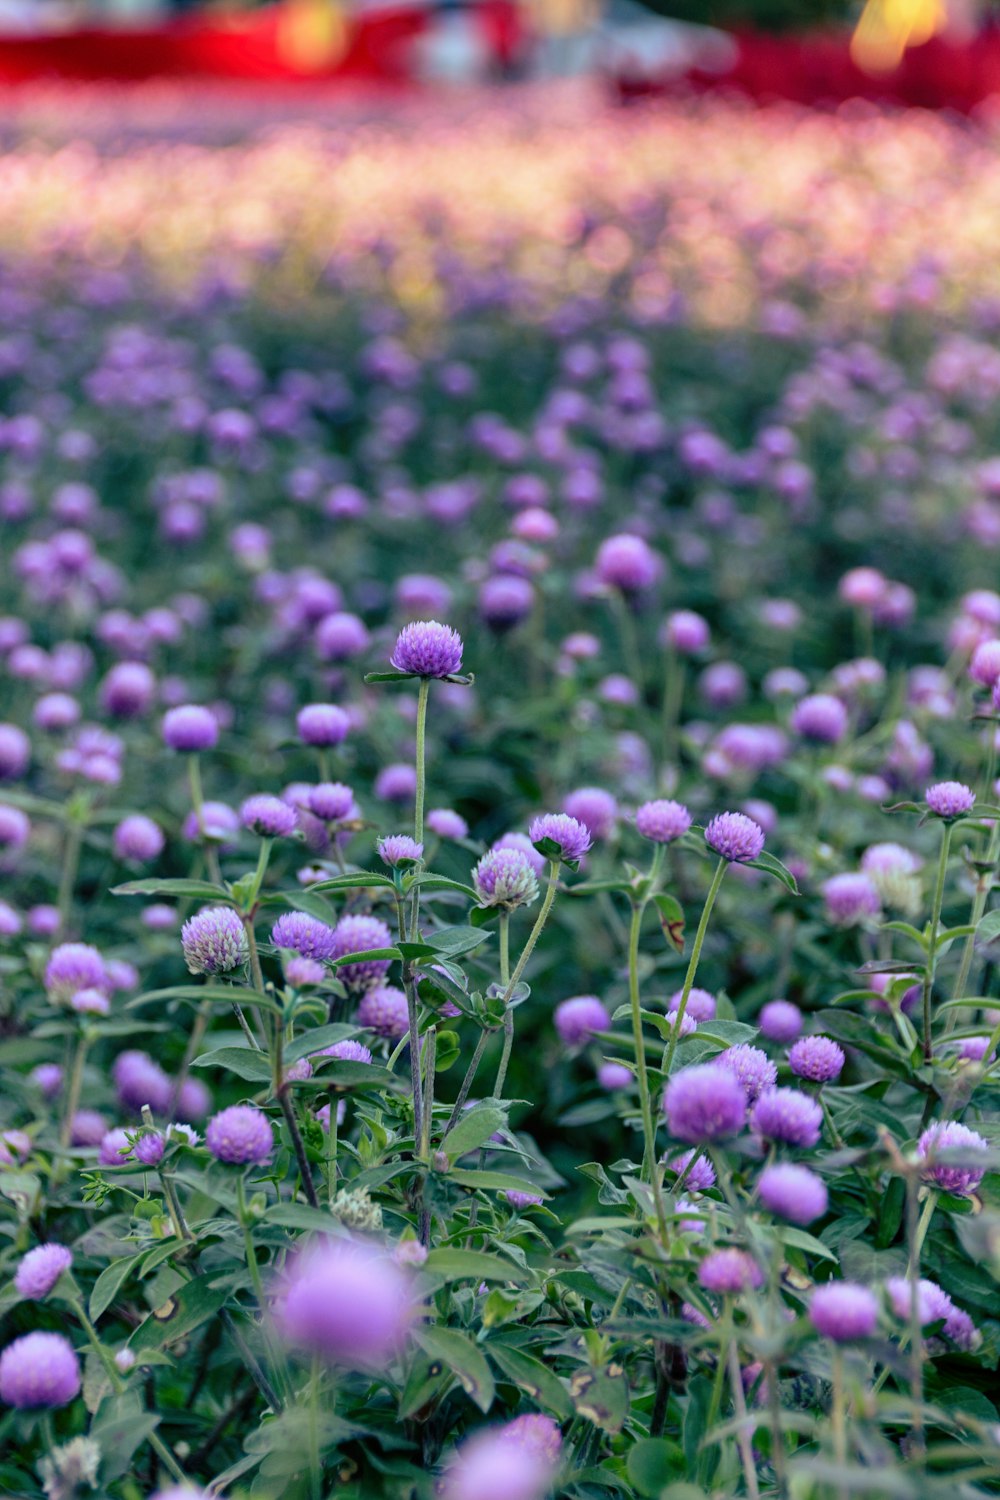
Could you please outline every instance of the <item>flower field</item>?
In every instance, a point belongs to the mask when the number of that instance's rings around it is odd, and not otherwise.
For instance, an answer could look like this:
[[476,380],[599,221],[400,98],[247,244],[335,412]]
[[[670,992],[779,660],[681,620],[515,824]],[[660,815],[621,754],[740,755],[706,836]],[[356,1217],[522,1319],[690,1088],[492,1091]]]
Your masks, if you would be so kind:
[[1000,852],[1000,156],[991,126],[923,115],[749,109],[723,98],[629,113],[568,90],[333,110],[220,99],[199,114],[183,96],[25,95],[0,129],[0,1493],[27,1499],[649,1500],[979,1497],[1000,1492],[1000,909],[991,908]]

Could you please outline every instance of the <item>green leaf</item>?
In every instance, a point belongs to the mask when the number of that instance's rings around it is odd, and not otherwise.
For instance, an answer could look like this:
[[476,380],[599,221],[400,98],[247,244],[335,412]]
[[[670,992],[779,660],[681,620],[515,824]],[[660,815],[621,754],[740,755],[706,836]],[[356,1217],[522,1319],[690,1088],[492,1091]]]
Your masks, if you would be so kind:
[[684,1455],[678,1444],[666,1438],[643,1438],[633,1444],[629,1452],[627,1463],[628,1477],[638,1494],[645,1497],[659,1497],[672,1474],[684,1469]]
[[362,963],[374,960],[400,960],[402,955],[398,947],[384,947],[347,954],[329,963],[330,967],[337,968],[351,964]]
[[547,1408],[561,1421],[568,1421],[573,1413],[573,1405],[565,1388],[556,1375],[540,1359],[509,1346],[498,1339],[487,1345],[487,1352],[503,1373],[538,1404]]
[[217,1272],[199,1276],[176,1290],[163,1305],[155,1309],[132,1334],[128,1347],[137,1353],[150,1348],[155,1349],[181,1338],[220,1311],[230,1295],[230,1284],[225,1278],[220,1285]]
[[489,1411],[495,1395],[494,1379],[482,1350],[470,1338],[456,1330],[433,1326],[422,1326],[415,1330],[416,1340],[431,1357],[439,1360],[451,1370],[475,1404],[485,1413]]
[[199,985],[191,983],[142,993],[128,1002],[126,1009],[135,1009],[148,1004],[174,1000],[195,1004],[250,1004],[273,1011],[278,1009],[277,1004],[270,998],[240,985],[228,985],[214,984]]
[[1000,937],[1000,909],[988,913],[981,919],[976,928],[976,942],[981,945],[993,942]]
[[134,1255],[112,1263],[101,1272],[94,1285],[89,1302],[89,1316],[92,1322],[96,1323],[114,1300],[122,1286],[137,1264],[139,1257]]
[[481,1103],[464,1112],[452,1130],[443,1140],[442,1147],[453,1160],[478,1147],[488,1140],[494,1133],[507,1125],[507,1114],[492,1103]]
[[382,872],[357,871],[344,874],[311,884],[308,889],[313,893],[322,893],[357,889],[380,888],[393,888],[394,883],[391,877]]
[[485,1191],[528,1191],[545,1199],[549,1196],[536,1184],[513,1175],[496,1171],[453,1168],[445,1175],[445,1179],[467,1188]]
[[360,1028],[346,1023],[332,1023],[317,1027],[298,1036],[284,1047],[284,1058],[287,1063],[291,1063],[343,1040],[356,1036]]
[[800,895],[795,878],[783,863],[771,854],[764,852],[757,859],[743,862],[751,868],[759,869],[774,876],[794,895]]
[[258,1082],[270,1082],[272,1075],[270,1062],[266,1055],[249,1047],[225,1046],[202,1055],[193,1060],[192,1067],[213,1067],[225,1069],[245,1081]]
[[170,896],[176,898],[205,899],[231,905],[235,904],[228,888],[205,881],[169,878],[153,878],[127,882],[111,889],[111,895]]
[[431,1251],[421,1269],[447,1282],[469,1279],[480,1281],[509,1281],[519,1285],[524,1284],[529,1278],[528,1273],[506,1258],[483,1252],[467,1250],[455,1247],[442,1247]]
[[420,873],[407,882],[407,888],[419,887],[425,893],[450,892],[460,894],[474,902],[478,901],[479,897],[473,888],[456,880],[430,873]]
[[577,1413],[608,1433],[616,1434],[621,1431],[628,1413],[629,1401],[628,1385],[623,1373],[613,1365],[604,1370],[581,1369],[576,1372],[570,1383],[570,1390]]
[[128,1391],[105,1402],[91,1427],[89,1436],[98,1443],[101,1454],[101,1473],[102,1487],[110,1485],[123,1476],[132,1466],[133,1455],[155,1430],[160,1419],[155,1415],[144,1412],[137,1394]]
[[393,670],[380,672],[373,672],[365,674],[364,681],[369,684],[419,680],[418,674]]
[[652,898],[659,914],[660,924],[667,942],[681,955],[684,950],[684,933],[685,919],[683,909],[676,898],[666,893],[658,893]]
[[782,1226],[779,1232],[780,1238],[783,1244],[836,1263],[838,1257],[821,1241],[805,1231],[789,1226]]
[[490,938],[491,934],[481,929],[464,925],[445,928],[426,936],[424,940],[434,953],[453,957],[458,957],[479,947]]

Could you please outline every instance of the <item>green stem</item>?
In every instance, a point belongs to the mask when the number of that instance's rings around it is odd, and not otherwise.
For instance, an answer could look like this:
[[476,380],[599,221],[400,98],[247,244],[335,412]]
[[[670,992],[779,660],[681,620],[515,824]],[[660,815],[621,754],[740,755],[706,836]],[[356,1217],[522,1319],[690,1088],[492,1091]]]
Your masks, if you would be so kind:
[[555,898],[560,860],[551,860],[550,865],[547,890],[541,908],[511,977],[507,984],[502,1003],[507,1006],[547,920]]
[[500,981],[505,987],[509,984],[510,972],[509,947],[509,933],[510,913],[508,909],[501,907],[499,913],[499,945]]
[[424,1048],[424,1072],[425,1076],[421,1139],[420,1140],[420,1158],[426,1162],[430,1158],[430,1140],[432,1125],[434,1089],[435,1084],[437,1027],[432,1025],[426,1036]]
[[329,1124],[326,1163],[327,1192],[328,1202],[332,1204],[336,1191],[338,1172],[337,1160],[338,1154],[338,1109],[339,1103],[333,1091],[328,1096]]
[[199,756],[195,753],[188,755],[189,788],[196,819],[196,824],[208,868],[210,878],[215,884],[222,885],[221,870],[219,864],[218,853],[208,836],[204,821],[204,801],[200,770]]
[[420,845],[423,841],[425,790],[425,756],[426,718],[430,679],[425,677],[420,679],[418,693],[416,723],[416,791],[414,821],[414,839]]
[[952,831],[951,825],[946,823],[943,828],[941,847],[934,895],[922,989],[923,1055],[925,1062],[931,1062],[933,1053],[932,1038],[931,999],[936,967],[938,935]]
[[736,1340],[730,1342],[728,1357],[729,1370],[733,1401],[738,1423],[737,1444],[741,1458],[747,1494],[754,1500],[758,1500],[759,1493],[757,1476],[750,1431]]
[[[832,1394],[831,1425],[835,1462],[839,1468],[843,1468],[847,1462],[846,1406],[843,1352],[838,1344],[834,1344],[832,1350]],[[849,1500],[848,1491],[842,1485],[838,1490],[839,1500]]]
[[[728,1296],[725,1300],[724,1316],[717,1325],[719,1340],[719,1348],[708,1410],[703,1434],[709,1435],[713,1432],[718,1420],[725,1378],[731,1318]],[[714,1448],[704,1446],[699,1454],[698,1471],[698,1484],[702,1489],[706,1488],[712,1472],[710,1465]]]
[[422,1136],[421,1042],[419,1028],[417,983],[407,964],[404,973],[404,990],[407,998],[411,1088],[414,1116],[414,1143],[418,1151]]
[[645,1054],[645,1044],[642,1026],[638,964],[640,932],[645,903],[632,902],[628,950],[629,993],[633,1036],[636,1058],[636,1073],[639,1091],[644,1141],[643,1177],[651,1184],[661,1241],[666,1245],[667,1233],[666,1218],[656,1163],[655,1134]]
[[312,1500],[322,1500],[322,1469],[320,1459],[319,1426],[319,1395],[320,1367],[318,1355],[313,1355],[309,1403],[309,1435],[311,1490]]
[[289,1095],[289,1087],[284,1075],[283,1053],[284,1039],[283,1023],[280,1016],[275,1016],[271,1057],[272,1069],[272,1091],[283,1113],[297,1162],[303,1189],[310,1206],[318,1209],[320,1205],[292,1100]]
[[[975,934],[971,933],[965,940],[961,962],[952,995],[953,1000],[965,996],[975,952]],[[993,882],[993,874],[986,870],[978,878],[968,924],[975,927],[983,917]],[[993,820],[986,855],[986,863],[995,864],[1000,853],[1000,820]],[[946,1021],[946,1029],[950,1028],[957,1013],[950,1012]]]
[[246,904],[249,910],[252,910],[256,903],[266,874],[273,840],[269,838],[263,838],[262,840],[250,895]]
[[664,689],[661,734],[662,762],[664,767],[670,766],[677,756],[677,730],[683,698],[685,679],[685,663],[673,647],[667,647]]
[[58,895],[59,931],[60,938],[65,938],[72,914],[73,896],[79,867],[80,857],[85,829],[85,824],[73,816],[67,825]]
[[715,870],[697,929],[677,1011],[675,1013],[664,1068],[665,1075],[669,1077],[690,993],[694,983],[709,922],[714,905],[729,863],[721,857]]
[[85,1063],[89,1045],[89,1038],[82,1029],[77,1041],[60,1132],[60,1145],[64,1150],[68,1148],[71,1139],[73,1118],[77,1110],[81,1092]]
[[469,1064],[459,1092],[441,1138],[442,1144],[459,1119],[463,1111],[490,1034],[484,1027],[480,1033],[473,1056]]

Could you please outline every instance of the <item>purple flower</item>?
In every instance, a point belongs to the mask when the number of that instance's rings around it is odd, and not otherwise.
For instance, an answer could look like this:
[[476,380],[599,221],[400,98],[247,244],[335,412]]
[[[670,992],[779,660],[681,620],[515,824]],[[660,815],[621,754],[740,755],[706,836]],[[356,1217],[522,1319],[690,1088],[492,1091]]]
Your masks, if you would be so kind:
[[293,1259],[275,1309],[278,1326],[289,1343],[317,1353],[326,1360],[351,1370],[381,1369],[388,1365],[402,1346],[415,1311],[409,1282],[404,1272],[380,1248],[346,1239],[314,1245]]
[[758,1017],[758,1023],[761,1033],[770,1041],[781,1044],[793,1043],[801,1033],[803,1022],[802,1014],[798,1007],[791,1002],[783,999],[776,999],[764,1005]]
[[75,992],[69,1002],[70,1008],[78,1014],[88,1014],[106,1016],[110,1011],[110,1002],[106,994],[96,989],[90,988]]
[[[946,1192],[959,1196],[970,1196],[975,1192],[985,1175],[986,1165],[978,1165],[976,1158],[989,1149],[989,1142],[975,1131],[957,1121],[937,1122],[924,1131],[918,1142],[917,1159],[924,1164],[923,1177]],[[938,1156],[946,1152],[962,1153],[965,1159],[959,1163],[937,1161]]]
[[942,781],[927,788],[924,795],[930,811],[945,820],[958,818],[971,811],[976,801],[975,793],[967,786],[957,781]]
[[221,1161],[237,1165],[264,1165],[271,1159],[274,1143],[270,1120],[261,1110],[249,1105],[233,1105],[214,1115],[208,1123],[204,1141],[211,1154]]
[[444,1476],[440,1500],[541,1500],[550,1491],[556,1462],[545,1453],[510,1441],[508,1434],[512,1423],[506,1428],[496,1428],[476,1433],[462,1444],[448,1465]]
[[534,819],[529,827],[529,838],[534,846],[544,841],[558,846],[557,859],[576,864],[591,847],[591,836],[587,826],[564,813],[542,815]]
[[71,1251],[65,1246],[55,1243],[44,1243],[25,1253],[19,1263],[13,1280],[20,1297],[41,1301],[52,1291],[62,1274],[70,1269],[73,1259]]
[[239,817],[236,811],[225,803],[214,801],[207,801],[202,804],[200,819],[194,809],[189,813],[182,826],[183,837],[191,842],[202,841],[219,844],[223,848],[230,847],[240,827]]
[[308,790],[308,808],[313,815],[325,822],[336,823],[356,815],[357,809],[352,788],[342,783],[321,783]]
[[398,1040],[408,1031],[408,1008],[405,994],[397,988],[383,985],[368,989],[360,1001],[356,1015],[357,1023],[390,1040]]
[[513,574],[499,574],[485,580],[479,591],[478,606],[481,617],[490,628],[498,633],[511,629],[529,616],[534,605],[535,591],[529,580]]
[[822,887],[827,916],[832,923],[839,926],[851,926],[877,920],[881,912],[881,904],[878,890],[869,876],[862,873],[845,873],[826,880]]
[[286,958],[284,965],[284,973],[287,983],[294,988],[303,988],[322,984],[326,978],[326,971],[321,963],[314,959],[300,956]]
[[879,1309],[877,1297],[868,1287],[847,1281],[832,1281],[816,1288],[811,1297],[809,1307],[810,1320],[818,1333],[836,1342],[848,1342],[871,1337],[876,1330]]
[[[709,991],[693,986],[689,992],[685,1013],[685,1020],[690,1018],[697,1022],[709,1021],[715,1018],[717,1006],[715,998]],[[668,1003],[668,1013],[673,1014],[678,1012],[683,995],[683,988],[671,994]]]
[[454,840],[464,840],[468,835],[469,829],[466,820],[454,810],[449,808],[432,809],[428,812],[425,820],[428,829],[439,837]]
[[642,836],[660,844],[668,844],[682,837],[690,828],[692,819],[688,809],[678,802],[668,799],[659,799],[644,803],[637,809],[635,820],[637,830]]
[[147,1131],[136,1140],[133,1151],[133,1156],[136,1161],[147,1167],[156,1167],[162,1159],[165,1148],[165,1141],[163,1135],[156,1131],[151,1132]]
[[775,1163],[764,1170],[759,1180],[758,1189],[761,1201],[770,1212],[799,1225],[809,1224],[826,1213],[829,1193],[823,1180],[805,1167],[790,1163]]
[[60,1334],[48,1332],[33,1332],[16,1339],[4,1349],[0,1359],[0,1399],[16,1409],[55,1408],[66,1405],[76,1397],[81,1385],[79,1360],[69,1341]]
[[744,1251],[736,1248],[724,1248],[709,1253],[701,1263],[698,1273],[699,1283],[708,1291],[719,1294],[737,1294],[758,1288],[763,1284],[764,1275],[754,1259]]
[[289,912],[280,916],[272,927],[271,942],[276,948],[290,950],[305,958],[321,962],[332,960],[339,953],[335,930],[315,917],[303,912]]
[[324,661],[343,662],[365,651],[369,644],[369,633],[362,620],[357,616],[348,612],[335,612],[324,617],[316,627],[314,641],[318,657]]
[[629,1087],[633,1081],[633,1073],[625,1064],[613,1061],[605,1061],[598,1066],[596,1075],[599,1086],[608,1091],[613,1091]]
[[42,1063],[35,1067],[30,1074],[31,1081],[36,1084],[46,1099],[51,1099],[57,1097],[61,1091],[64,1077],[63,1069],[59,1064],[51,1063]]
[[[342,958],[348,955],[392,947],[392,937],[388,926],[380,919],[367,915],[349,915],[341,918],[334,929],[331,958]],[[391,966],[391,959],[369,959],[345,964],[338,968],[337,975],[350,992],[356,993],[370,988],[384,978]]]
[[336,747],[346,739],[350,726],[349,716],[343,709],[331,704],[310,704],[300,710],[296,719],[296,725],[299,736],[304,744],[320,748]]
[[742,1087],[732,1072],[715,1064],[702,1064],[685,1068],[669,1079],[664,1096],[664,1109],[670,1134],[679,1140],[698,1145],[712,1142],[738,1134],[745,1126],[747,1107],[746,1096]]
[[416,772],[414,767],[407,763],[392,763],[377,774],[373,789],[375,794],[379,799],[404,805],[414,800],[416,791]]
[[494,848],[481,858],[473,872],[472,881],[481,907],[501,906],[510,909],[531,904],[538,898],[539,890],[535,869],[526,854],[515,848]]
[[561,1040],[566,1046],[575,1047],[582,1045],[595,1031],[610,1031],[612,1023],[610,1012],[597,996],[584,995],[568,999],[557,1006],[554,1013],[555,1026]]
[[693,1149],[678,1155],[664,1160],[665,1171],[673,1174],[679,1181],[683,1180],[684,1191],[705,1192],[715,1185],[716,1177],[714,1168],[708,1157]]
[[84,1108],[75,1112],[71,1122],[71,1144],[84,1147],[90,1147],[99,1145],[108,1128],[106,1118],[98,1111]]
[[627,594],[636,594],[649,589],[655,584],[662,570],[662,562],[641,537],[627,533],[619,533],[608,538],[600,545],[595,562],[595,572],[599,581],[606,586],[616,588]]
[[119,1100],[123,1107],[137,1113],[147,1104],[156,1113],[164,1112],[168,1108],[173,1091],[172,1083],[161,1067],[146,1053],[139,1050],[129,1049],[119,1054],[112,1067],[112,1073]]
[[504,1195],[508,1203],[519,1211],[529,1207],[540,1206],[544,1200],[542,1196],[529,1191],[514,1189],[508,1189]]
[[290,837],[295,831],[298,823],[296,809],[277,797],[267,794],[257,794],[244,801],[240,809],[240,818],[245,829],[266,838]]
[[128,1137],[128,1132],[123,1128],[119,1127],[107,1132],[100,1141],[98,1160],[100,1166],[109,1167],[122,1166],[131,1155],[132,1149]]
[[140,814],[134,814],[123,819],[114,829],[113,844],[115,855],[120,859],[146,863],[158,858],[164,847],[164,836],[158,825],[150,818]]
[[391,868],[417,863],[423,858],[424,845],[405,835],[391,835],[377,841],[377,847],[381,860]]
[[981,642],[973,652],[968,670],[969,677],[977,684],[986,688],[992,688],[1000,678],[1000,639]]
[[162,729],[164,741],[168,748],[184,752],[198,752],[213,748],[217,744],[219,733],[218,721],[209,709],[195,705],[182,705],[168,711],[163,720]]
[[45,984],[48,995],[53,1001],[67,1003],[78,990],[93,988],[109,995],[111,986],[104,961],[97,949],[90,945],[79,943],[65,943],[56,947],[49,958],[45,971]]
[[15,780],[22,776],[30,763],[31,753],[31,743],[28,737],[20,727],[9,723],[0,723],[0,780]]
[[791,1088],[777,1088],[764,1093],[755,1104],[751,1113],[750,1124],[754,1133],[768,1140],[804,1148],[814,1146],[819,1140],[822,1117],[822,1107],[806,1094]]
[[847,732],[849,721],[847,709],[839,699],[830,694],[819,693],[805,697],[796,705],[791,717],[791,728],[804,739],[821,744],[835,744],[842,740]]
[[[947,1318],[954,1309],[954,1305],[949,1295],[935,1282],[922,1278],[916,1283],[918,1320],[921,1326]],[[906,1323],[910,1322],[912,1306],[913,1282],[905,1275],[886,1278],[885,1289],[889,1303],[895,1317]]]
[[232,908],[220,906],[203,908],[187,921],[181,929],[181,940],[184,959],[189,972],[196,974],[216,975],[228,973],[246,964],[250,958],[247,933],[239,916]]
[[537,876],[541,876],[545,871],[547,863],[545,857],[538,853],[528,835],[520,832],[509,832],[493,842],[490,851],[513,850],[524,855]]
[[692,611],[680,610],[672,613],[668,616],[661,631],[661,644],[670,646],[680,655],[697,655],[708,646],[710,639],[709,626],[702,616]]
[[444,678],[461,672],[463,647],[460,635],[450,627],[432,620],[408,624],[399,634],[391,659],[391,666],[396,670],[427,678]]
[[609,792],[597,787],[585,787],[571,793],[564,799],[563,812],[585,826],[593,839],[606,839],[613,834],[618,811],[616,800]]
[[766,1090],[775,1086],[777,1079],[777,1067],[763,1051],[749,1044],[739,1044],[722,1051],[715,1060],[717,1064],[730,1070],[742,1086],[750,1104]]
[[836,1079],[844,1067],[845,1055],[840,1046],[825,1036],[816,1035],[805,1037],[795,1043],[789,1051],[789,1064],[793,1073],[800,1077],[817,1082],[830,1082]]
[[126,661],[115,664],[107,673],[99,686],[99,697],[103,708],[112,718],[127,719],[136,718],[148,712],[153,704],[156,692],[156,680],[150,668],[141,662]]
[[328,1056],[338,1060],[358,1062],[366,1064],[372,1064],[372,1053],[368,1047],[354,1039],[345,1039],[320,1050],[315,1056]]
[[723,858],[731,862],[745,863],[759,858],[764,846],[765,834],[756,822],[744,814],[736,812],[725,812],[714,817],[705,829],[705,840],[709,847]]

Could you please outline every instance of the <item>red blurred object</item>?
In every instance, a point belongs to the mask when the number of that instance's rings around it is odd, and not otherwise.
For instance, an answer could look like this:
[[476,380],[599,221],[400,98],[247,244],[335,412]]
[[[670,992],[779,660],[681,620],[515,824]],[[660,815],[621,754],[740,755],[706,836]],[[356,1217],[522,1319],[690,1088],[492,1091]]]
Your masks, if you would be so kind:
[[738,49],[733,65],[723,72],[710,72],[694,67],[682,73],[656,79],[619,76],[612,82],[622,102],[646,96],[723,88],[737,90],[756,101],[784,100],[807,105],[835,104],[855,98],[907,107],[946,108],[968,113],[1000,91],[1000,31],[991,26],[973,39],[959,42],[937,37],[907,50],[897,68],[878,74],[865,72],[850,58],[850,34],[806,34],[789,37],[744,33],[732,37]]
[[[403,4],[342,16],[336,35],[297,38],[289,26],[291,7],[284,6],[225,19],[181,18],[156,27],[115,29],[93,27],[64,33],[26,36],[0,35],[0,87],[48,79],[81,82],[113,81],[131,83],[160,79],[204,78],[278,82],[298,81],[403,84],[412,82],[414,46],[433,26],[434,11],[428,6]],[[479,0],[472,12],[497,64],[506,64],[515,55],[522,36],[515,0]]]

